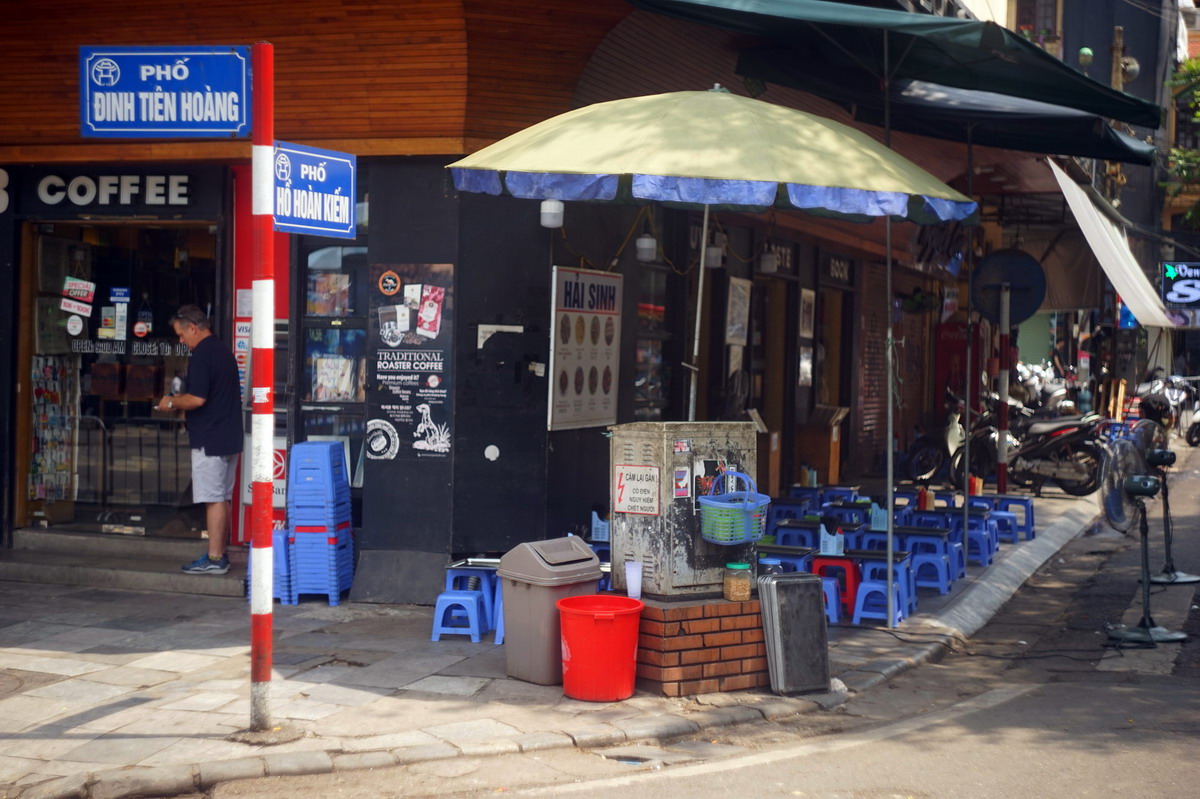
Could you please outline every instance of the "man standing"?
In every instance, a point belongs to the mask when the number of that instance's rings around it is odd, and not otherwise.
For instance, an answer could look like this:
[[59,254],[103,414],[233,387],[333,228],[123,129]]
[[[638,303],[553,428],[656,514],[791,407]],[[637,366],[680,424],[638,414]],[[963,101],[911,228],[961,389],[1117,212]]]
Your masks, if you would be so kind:
[[231,501],[238,459],[243,445],[243,429],[238,367],[232,352],[213,335],[208,316],[196,305],[184,305],[169,321],[179,340],[191,350],[184,391],[161,398],[155,408],[160,411],[184,411],[191,450],[191,465],[194,503],[206,503],[208,553],[181,568],[186,574],[223,574],[229,571],[229,562],[225,553],[231,518]]

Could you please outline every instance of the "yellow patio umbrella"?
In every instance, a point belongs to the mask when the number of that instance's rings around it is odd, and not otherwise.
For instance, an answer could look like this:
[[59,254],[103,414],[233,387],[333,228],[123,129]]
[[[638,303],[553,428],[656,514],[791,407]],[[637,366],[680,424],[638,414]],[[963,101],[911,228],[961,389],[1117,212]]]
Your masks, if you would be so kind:
[[[859,221],[881,216],[923,224],[966,220],[976,215],[977,204],[902,156],[857,129],[817,115],[737,95],[717,86],[708,91],[683,91],[597,103],[547,119],[449,165],[457,190],[532,199],[655,202],[704,208],[702,241],[707,241],[709,208],[758,211],[771,207]],[[700,270],[689,392],[689,420],[695,419],[703,278]]]

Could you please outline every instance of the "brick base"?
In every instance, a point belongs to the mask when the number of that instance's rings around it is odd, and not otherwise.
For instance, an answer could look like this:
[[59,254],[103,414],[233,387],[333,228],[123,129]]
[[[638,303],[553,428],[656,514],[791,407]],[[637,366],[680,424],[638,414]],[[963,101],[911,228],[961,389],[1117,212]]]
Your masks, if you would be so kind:
[[641,616],[637,660],[637,688],[666,696],[679,696],[747,689],[770,685],[759,601],[731,602],[721,599],[712,599],[666,603],[643,599],[646,606]]

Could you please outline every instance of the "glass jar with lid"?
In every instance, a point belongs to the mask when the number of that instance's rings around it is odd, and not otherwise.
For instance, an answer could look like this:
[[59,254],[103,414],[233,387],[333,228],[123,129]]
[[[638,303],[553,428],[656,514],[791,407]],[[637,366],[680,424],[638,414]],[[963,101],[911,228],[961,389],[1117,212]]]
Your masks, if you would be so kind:
[[726,563],[723,581],[723,594],[725,599],[729,601],[750,601],[751,593],[753,582],[753,573],[749,563],[737,562]]

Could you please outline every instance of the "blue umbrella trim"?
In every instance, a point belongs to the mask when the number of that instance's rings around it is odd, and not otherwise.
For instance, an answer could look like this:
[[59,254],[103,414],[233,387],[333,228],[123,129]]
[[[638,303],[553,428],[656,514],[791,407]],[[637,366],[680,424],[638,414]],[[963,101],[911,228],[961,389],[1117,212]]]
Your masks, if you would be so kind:
[[[875,192],[857,189],[785,184],[788,202],[797,209],[817,213],[830,213],[865,219],[883,216],[926,222],[967,220],[977,212],[977,204],[896,192]],[[506,192],[521,199],[556,199],[570,201],[611,201],[617,197],[620,176],[609,174],[584,174],[509,172],[502,174],[494,170],[451,168],[453,182],[457,190],[498,196]],[[633,198],[662,202],[731,207],[765,208],[775,204],[778,183],[768,181],[749,181],[646,175],[634,174],[630,183]]]

